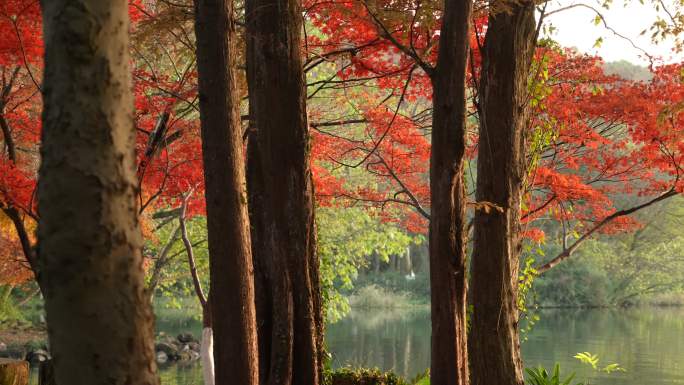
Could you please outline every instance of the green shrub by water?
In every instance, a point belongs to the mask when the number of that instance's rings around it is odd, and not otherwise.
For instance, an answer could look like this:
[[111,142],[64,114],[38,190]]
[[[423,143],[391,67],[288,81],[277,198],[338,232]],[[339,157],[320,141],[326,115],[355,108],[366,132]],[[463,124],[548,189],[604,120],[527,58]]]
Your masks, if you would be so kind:
[[421,298],[417,298],[408,292],[402,291],[393,291],[384,287],[372,284],[358,289],[349,298],[350,305],[354,308],[372,309],[395,308],[406,308],[420,306],[426,306],[428,303]]

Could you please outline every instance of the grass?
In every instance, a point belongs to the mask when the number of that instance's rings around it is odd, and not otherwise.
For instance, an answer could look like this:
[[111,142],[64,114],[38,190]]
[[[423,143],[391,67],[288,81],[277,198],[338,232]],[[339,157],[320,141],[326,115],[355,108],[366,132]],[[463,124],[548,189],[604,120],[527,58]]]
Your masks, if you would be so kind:
[[402,308],[409,308],[427,306],[427,303],[423,300],[416,298],[408,292],[400,291],[392,291],[374,284],[370,284],[356,290],[349,298],[350,306],[353,308],[375,309]]

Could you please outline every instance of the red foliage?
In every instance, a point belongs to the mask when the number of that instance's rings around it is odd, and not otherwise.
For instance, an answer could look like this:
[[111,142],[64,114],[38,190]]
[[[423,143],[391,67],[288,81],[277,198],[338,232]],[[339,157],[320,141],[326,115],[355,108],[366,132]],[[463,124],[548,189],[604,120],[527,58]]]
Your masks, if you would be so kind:
[[[425,232],[429,212],[429,168],[432,88],[429,73],[437,58],[441,10],[409,1],[380,1],[370,4],[355,0],[305,1],[306,15],[314,29],[305,39],[305,68],[309,81],[309,112],[313,137],[312,168],[319,205],[366,203],[383,208],[383,220],[399,223],[411,232]],[[652,81],[640,83],[604,74],[601,60],[543,43],[536,52],[535,69],[530,81],[532,114],[528,134],[530,163],[524,211],[525,236],[536,242],[545,238],[539,223],[546,219],[561,221],[575,229],[586,229],[617,212],[616,201],[628,196],[646,201],[673,189],[684,192],[681,176],[684,152],[684,96],[683,69],[681,64],[656,67]],[[204,213],[203,182],[194,61],[186,37],[161,31],[149,54],[132,50],[137,135],[138,173],[141,183],[140,207],[147,213],[179,205],[183,195],[195,189],[189,210],[194,216]],[[40,10],[36,0],[4,0],[0,5],[0,90],[12,83],[0,105],[17,151],[17,159],[11,159],[5,150],[0,157],[0,205],[18,208],[26,218],[36,217],[33,201],[37,165],[41,106],[36,80],[40,79],[42,60]],[[486,31],[486,15],[478,14],[474,22],[469,95],[475,102],[480,63],[479,47]],[[146,9],[148,2],[130,0],[132,31],[138,31],[159,17],[155,6]],[[476,109],[470,105],[467,179],[472,188],[478,147]],[[600,229],[604,232],[628,231],[639,225],[628,217],[619,217]],[[169,117],[164,130],[157,130],[166,113]],[[14,245],[6,234],[0,241]]]

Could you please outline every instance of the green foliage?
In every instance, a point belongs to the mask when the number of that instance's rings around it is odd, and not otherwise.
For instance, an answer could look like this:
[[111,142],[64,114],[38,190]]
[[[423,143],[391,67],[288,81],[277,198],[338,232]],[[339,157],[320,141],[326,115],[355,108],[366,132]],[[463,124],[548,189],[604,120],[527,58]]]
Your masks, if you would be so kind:
[[408,380],[402,378],[391,372],[383,372],[376,368],[371,369],[365,368],[357,368],[345,367],[336,370],[332,370],[328,368],[325,369],[323,385],[430,385],[430,380],[429,369],[413,378]]
[[[575,376],[574,372],[564,379],[561,379],[560,370],[560,365],[556,362],[552,373],[548,373],[546,369],[540,366],[537,368],[526,368],[525,371],[528,377],[526,382],[530,385],[571,385]],[[582,385],[582,383],[575,383],[575,385]]]
[[382,287],[371,284],[360,288],[348,298],[350,305],[356,308],[372,309],[393,308],[402,308],[411,307],[422,304],[413,298],[405,291],[392,291]]
[[[372,213],[372,209],[352,207],[320,207],[317,212],[318,246],[322,292],[327,319],[333,323],[349,311],[349,303],[342,291],[350,292],[353,288],[360,268],[368,265],[369,257],[373,255],[386,262],[391,255],[400,255],[406,252],[409,245],[421,242],[422,238],[409,235],[393,224],[385,223]],[[163,303],[166,307],[177,308],[184,306],[179,298],[193,297],[195,295],[184,246],[178,237],[174,238],[176,219],[159,221],[155,233],[155,238],[148,241],[145,248],[145,255],[149,257],[147,284],[151,281],[162,250],[171,241],[171,246],[159,272],[159,280],[154,293],[166,299]],[[187,222],[188,233],[190,240],[194,247],[195,261],[204,287],[208,288],[208,272],[209,268],[205,217],[195,217]]]
[[375,255],[383,261],[387,261],[391,255],[399,255],[404,253],[410,244],[422,241],[419,237],[410,236],[393,224],[384,223],[378,218],[372,215],[372,210],[354,207],[322,207],[317,210],[318,250],[320,261],[320,273],[323,298],[326,311],[326,317],[330,322],[334,322],[346,314],[350,310],[348,300],[341,292],[353,290],[355,280],[358,276],[360,268],[367,266],[371,255]]
[[601,372],[608,374],[615,372],[625,372],[626,370],[616,363],[612,363],[602,367],[599,366],[599,359],[598,355],[587,352],[581,352],[583,353],[578,353],[573,357],[585,364],[591,366],[594,371]]
[[597,263],[597,259],[586,256],[581,252],[537,278],[534,284],[534,289],[540,306],[548,306],[579,307],[586,306],[607,306],[611,278],[601,266]]
[[[618,234],[603,234],[585,242],[574,256],[536,279],[533,287],[541,306],[626,306],[650,301],[651,297],[664,294],[682,293],[684,289],[684,265],[681,258],[684,253],[684,234],[680,231],[684,224],[684,198],[675,197],[667,201],[644,210],[634,217],[642,226],[633,232]],[[550,258],[561,253],[559,246],[553,244],[543,245],[544,253]],[[560,237],[561,229],[549,226],[544,229],[549,238]],[[630,206],[631,202],[621,202],[618,206]]]
[[383,372],[378,369],[354,368],[345,367],[337,370],[329,370],[324,373],[323,385],[410,385],[410,384],[392,372]]
[[6,323],[10,323],[24,321],[24,318],[19,310],[15,304],[13,300],[12,294],[13,286],[9,285],[2,285],[0,288],[0,324]]
[[532,301],[531,305],[527,299],[533,294],[533,283],[538,274],[537,270],[533,266],[535,259],[531,257],[527,257],[523,266],[519,277],[517,305],[520,315],[521,322],[520,324],[521,340],[527,340],[527,335],[532,329],[535,323],[539,320],[538,309],[538,305],[537,301]]
[[404,274],[394,271],[386,271],[379,273],[371,273],[360,275],[357,280],[356,286],[360,288],[373,285],[383,288],[390,292],[399,292],[408,293],[415,301],[429,301],[430,295],[429,273],[425,272],[419,272],[415,274],[415,278],[411,280],[407,280]]
[[[179,237],[172,239],[177,225],[177,218],[167,222],[161,221],[155,233],[155,239],[149,239],[144,250],[145,255],[150,257],[150,266],[147,270],[146,283],[149,284],[155,269],[155,264],[158,264],[161,251],[170,240],[172,244],[167,254],[167,258],[159,270],[159,281],[154,293],[166,299],[163,303],[168,307],[175,308],[181,308],[183,304],[180,299],[188,297],[196,298],[188,263],[186,251]],[[198,216],[187,221],[186,225],[189,239],[193,247],[195,262],[201,282],[206,291],[209,286],[209,261],[207,244],[206,217]]]

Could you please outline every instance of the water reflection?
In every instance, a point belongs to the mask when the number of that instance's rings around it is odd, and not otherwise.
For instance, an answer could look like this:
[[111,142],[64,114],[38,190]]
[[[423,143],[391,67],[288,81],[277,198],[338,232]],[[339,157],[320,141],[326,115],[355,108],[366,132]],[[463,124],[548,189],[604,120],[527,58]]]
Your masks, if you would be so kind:
[[[586,310],[546,310],[541,313],[541,319],[521,346],[526,366],[542,365],[549,368],[556,362],[560,362],[563,373],[578,372],[577,381],[585,381],[588,377],[590,385],[684,385],[684,309],[665,309],[644,308],[621,310],[600,309]],[[333,359],[333,366],[377,367],[383,370],[392,370],[404,376],[412,377],[429,367],[430,353],[430,325],[429,310],[406,310],[353,311],[350,316],[327,328],[326,342]],[[200,364],[194,363],[189,365],[168,365],[159,369],[163,385],[203,385]],[[592,372],[571,356],[584,351],[598,354],[603,364],[617,362],[627,369],[626,373],[592,376]],[[200,322],[192,320],[167,322],[160,320],[157,329],[171,335],[189,331],[199,336]],[[37,384],[35,373],[31,384]]]
[[[684,309],[660,309],[647,308],[620,310],[601,309],[583,310],[549,310],[541,312],[541,319],[522,346],[524,360],[527,366],[543,365],[549,369],[556,362],[560,362],[563,370],[568,372],[577,371],[579,380],[590,379],[590,383],[596,385],[643,385],[684,384]],[[430,325],[428,312],[389,312],[384,311],[366,312],[355,311],[351,316],[328,328],[328,345],[333,357],[333,366],[376,366],[384,370],[393,370],[402,375],[412,377],[429,367],[430,352],[429,347]],[[617,362],[627,369],[626,373],[597,376],[572,357],[577,353],[587,351],[600,355],[603,364]]]
[[362,311],[354,310],[349,316],[335,324],[328,327],[326,342],[333,359],[333,366],[338,367],[348,365],[356,367],[376,367],[386,370],[391,370],[404,375],[414,375],[424,371],[429,364],[430,348],[430,324],[429,311],[425,310],[401,311],[402,310]]

